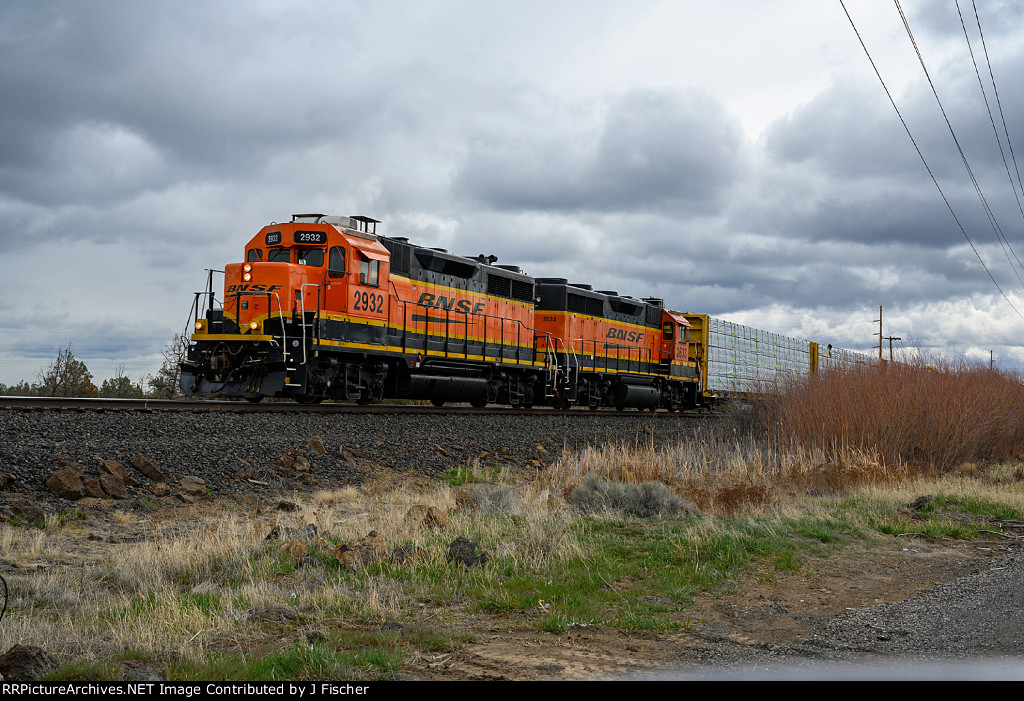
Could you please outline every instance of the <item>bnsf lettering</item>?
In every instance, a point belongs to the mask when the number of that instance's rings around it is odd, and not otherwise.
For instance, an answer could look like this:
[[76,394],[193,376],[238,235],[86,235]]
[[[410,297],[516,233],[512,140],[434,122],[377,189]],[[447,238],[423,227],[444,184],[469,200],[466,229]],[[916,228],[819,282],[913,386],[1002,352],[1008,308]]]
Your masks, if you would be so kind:
[[240,294],[259,293],[271,293],[282,288],[282,285],[248,284],[241,284],[237,285],[230,285],[227,289],[227,294]]
[[632,342],[640,342],[644,336],[643,332],[632,331],[628,331],[621,329],[613,329],[608,330],[607,338],[616,340]]
[[458,300],[454,297],[437,296],[430,293],[422,293],[416,304],[420,306],[430,307],[467,314],[478,314],[482,313],[485,307],[485,302],[480,302],[474,303],[466,299]]

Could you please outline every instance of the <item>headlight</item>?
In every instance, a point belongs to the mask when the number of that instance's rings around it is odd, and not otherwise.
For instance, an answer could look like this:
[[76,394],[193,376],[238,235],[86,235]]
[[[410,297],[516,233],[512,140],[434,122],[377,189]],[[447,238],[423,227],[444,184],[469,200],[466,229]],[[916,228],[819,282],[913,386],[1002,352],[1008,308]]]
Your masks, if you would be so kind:
[[207,329],[207,320],[204,319],[200,319],[195,321],[194,325],[195,331],[201,333],[205,333]]
[[249,326],[252,331],[256,331],[259,327],[259,322],[255,321],[250,321]]
[[252,277],[251,273],[247,272],[243,274],[243,280],[247,282],[251,281]]
[[249,264],[245,264],[243,267],[243,271],[247,273],[251,272],[252,268],[253,267]]

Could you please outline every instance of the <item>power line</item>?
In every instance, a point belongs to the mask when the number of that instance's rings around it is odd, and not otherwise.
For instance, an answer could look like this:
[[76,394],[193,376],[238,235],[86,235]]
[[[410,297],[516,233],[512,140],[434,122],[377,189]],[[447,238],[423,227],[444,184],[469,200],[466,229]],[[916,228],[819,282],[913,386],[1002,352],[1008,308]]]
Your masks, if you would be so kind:
[[[1024,208],[1017,193],[1016,187],[1011,176],[997,128],[995,124],[991,108],[980,73],[963,17],[960,11],[959,0],[956,0],[956,5],[967,45],[972,62],[974,66],[979,86],[994,135],[1004,164],[1004,168],[1008,177],[1015,198],[1023,218],[1024,216]],[[1013,254],[1013,258],[1017,261],[1017,266],[1024,267],[1002,230],[995,221],[993,216],[992,222],[997,230],[997,235],[1003,248],[1004,254],[1016,275],[1016,270],[1007,253],[1007,249]],[[990,77],[992,74],[991,65],[989,62],[989,67]],[[1021,275],[1017,274],[1019,281]],[[1020,282],[1024,286],[1024,280]]]
[[1009,257],[1006,248],[1006,238],[989,204],[971,167],[942,103],[933,80],[927,68],[921,52],[902,7],[900,0],[894,0],[894,2],[931,90],[968,175],[991,226],[1015,275],[1024,288],[1024,283]]
[[1020,318],[1024,319],[1024,316],[1010,300],[997,281],[983,259],[951,205],[923,154],[907,124],[864,41],[845,5],[844,0],[838,0],[850,23],[871,65],[916,151],[921,161],[933,182],[952,217],[994,285],[1007,303]]
[[[1024,192],[1024,183],[1021,178],[1019,168],[1017,164],[1006,122],[1005,114],[1003,110],[989,55],[976,5],[972,0],[972,4],[980,37],[990,76],[996,101],[1008,147],[1017,177],[1017,184],[1021,187],[1021,191]],[[1024,209],[1022,209],[1022,215],[1024,215]],[[1017,204],[1020,205],[1019,199]]]

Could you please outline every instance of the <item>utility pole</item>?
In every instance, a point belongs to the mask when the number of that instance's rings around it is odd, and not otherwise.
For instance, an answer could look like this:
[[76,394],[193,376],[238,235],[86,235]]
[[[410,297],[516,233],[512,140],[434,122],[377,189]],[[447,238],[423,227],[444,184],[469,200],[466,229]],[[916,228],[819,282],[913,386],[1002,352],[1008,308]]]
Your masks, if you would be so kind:
[[878,353],[879,361],[882,361],[882,351],[883,333],[882,320],[883,316],[882,311],[882,307],[880,304],[879,309],[879,319],[875,321],[879,322],[879,330],[877,334],[872,335],[879,335],[879,340]]
[[990,350],[990,371],[994,369],[994,357],[993,352],[994,351]]
[[892,340],[902,340],[902,337],[894,337],[890,336],[885,338],[889,341],[890,361],[891,363],[893,360],[893,353]]

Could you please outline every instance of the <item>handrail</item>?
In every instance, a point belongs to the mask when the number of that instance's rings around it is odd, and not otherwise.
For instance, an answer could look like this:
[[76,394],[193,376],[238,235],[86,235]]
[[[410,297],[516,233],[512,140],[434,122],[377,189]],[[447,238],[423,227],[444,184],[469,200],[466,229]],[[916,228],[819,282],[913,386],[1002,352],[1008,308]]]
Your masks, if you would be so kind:
[[[317,290],[317,301],[316,320],[319,321],[320,303],[320,290],[321,286],[313,283],[304,283],[300,285],[300,303],[301,323],[300,328],[303,328],[302,339],[302,344],[303,358],[302,365],[306,365],[308,361],[305,329],[306,325],[305,316],[305,302],[304,287],[315,287]],[[318,322],[314,327],[315,330],[318,329]]]
[[269,321],[272,309],[271,296],[277,299],[279,310],[279,318],[281,325],[283,355],[285,359],[288,352],[287,337],[285,325],[285,318],[283,312],[283,308],[280,301],[280,298],[277,292],[267,292],[268,302],[268,312],[267,316]]
[[199,300],[202,295],[208,298],[207,310],[212,312],[215,301],[215,295],[212,284],[212,277],[214,273],[224,274],[224,270],[206,269],[207,273],[206,290],[201,292],[194,292],[195,296],[186,323],[186,328],[182,337],[187,341],[192,335],[190,329],[195,330],[194,324],[199,320]]

